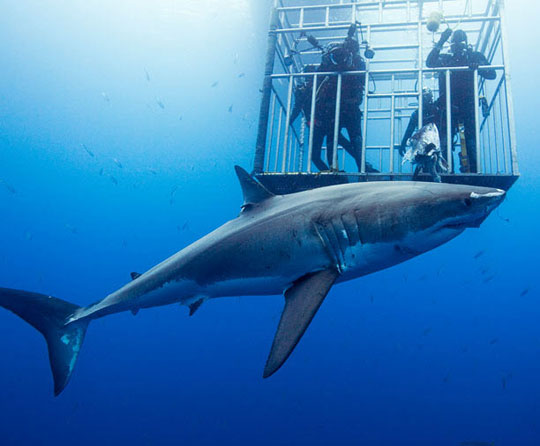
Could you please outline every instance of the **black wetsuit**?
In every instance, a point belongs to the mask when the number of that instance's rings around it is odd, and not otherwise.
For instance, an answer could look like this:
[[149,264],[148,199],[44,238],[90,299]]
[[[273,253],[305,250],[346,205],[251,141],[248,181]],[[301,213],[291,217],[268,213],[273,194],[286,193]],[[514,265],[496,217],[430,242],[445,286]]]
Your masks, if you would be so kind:
[[[365,85],[365,74],[353,75],[343,74],[342,79],[342,84],[339,123],[340,131],[345,128],[348,134],[350,142],[347,146],[339,138],[339,142],[355,161],[359,172],[361,170],[362,152],[361,112],[360,107],[363,97]],[[314,151],[322,145],[325,135],[327,139],[327,157],[328,165],[332,164],[334,148],[333,141],[335,122],[336,97],[337,89],[337,76],[325,76],[321,81],[319,91],[318,106],[320,102],[320,114],[317,112],[317,120],[322,130],[314,142]],[[337,67],[324,60],[319,68],[319,72],[352,71],[365,71],[366,67],[364,60],[359,54],[354,54],[350,66]]]
[[[320,94],[316,101],[315,120],[311,120],[311,108],[313,85],[314,81],[312,76],[296,87],[294,91],[294,106],[290,118],[291,125],[296,120],[300,113],[303,113],[307,121],[307,124],[313,131],[312,161],[319,171],[327,171],[332,163],[331,154],[328,159],[329,164],[324,163],[321,156],[322,145],[325,137],[329,141],[333,142],[334,128],[333,120],[328,120],[328,112],[326,104],[321,103]],[[338,144],[345,148],[347,152],[352,153],[352,144],[340,131],[338,138]]]
[[[468,169],[461,169],[474,173],[478,172],[478,166],[476,152],[476,129],[475,114],[474,87],[474,70],[452,72],[450,76],[452,119],[452,139],[457,132],[459,123],[463,123],[464,127],[468,162]],[[468,67],[489,65],[489,62],[482,53],[473,50],[469,47],[456,54],[440,54],[440,49],[436,46],[428,56],[426,63],[428,68],[451,67]],[[446,111],[446,73],[439,73],[439,102],[442,112],[441,126],[439,128],[441,135],[441,144],[443,148],[443,153],[446,155]],[[496,71],[492,69],[480,69],[479,75],[490,80],[496,78]]]

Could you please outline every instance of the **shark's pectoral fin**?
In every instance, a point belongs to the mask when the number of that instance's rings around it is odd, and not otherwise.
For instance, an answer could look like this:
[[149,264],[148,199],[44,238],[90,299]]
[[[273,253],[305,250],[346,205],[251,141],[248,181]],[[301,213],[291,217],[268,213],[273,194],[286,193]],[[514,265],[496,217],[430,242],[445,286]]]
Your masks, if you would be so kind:
[[204,301],[205,300],[201,298],[189,305],[189,316],[193,316],[193,315],[200,307]]
[[305,332],[330,289],[340,274],[335,269],[328,269],[304,276],[295,282],[285,293],[285,305],[265,368],[263,374],[263,378],[267,378],[279,369],[289,356]]

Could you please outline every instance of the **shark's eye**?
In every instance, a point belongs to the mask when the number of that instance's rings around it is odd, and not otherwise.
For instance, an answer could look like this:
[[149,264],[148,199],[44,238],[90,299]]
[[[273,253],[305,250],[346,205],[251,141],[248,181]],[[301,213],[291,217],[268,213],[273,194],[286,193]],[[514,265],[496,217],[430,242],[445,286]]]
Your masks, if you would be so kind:
[[466,207],[468,207],[472,206],[472,200],[469,198],[467,198],[463,200],[464,203]]

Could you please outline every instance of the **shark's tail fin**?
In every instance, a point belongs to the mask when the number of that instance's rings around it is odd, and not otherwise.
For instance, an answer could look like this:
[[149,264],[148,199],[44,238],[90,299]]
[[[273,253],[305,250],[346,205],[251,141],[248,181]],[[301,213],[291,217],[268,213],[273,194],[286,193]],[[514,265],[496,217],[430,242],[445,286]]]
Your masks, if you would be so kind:
[[72,374],[88,325],[88,320],[79,320],[65,325],[68,318],[79,306],[50,296],[24,291],[0,288],[0,306],[16,314],[42,333],[47,343],[50,363],[54,381],[54,392],[55,396],[59,395],[66,386]]

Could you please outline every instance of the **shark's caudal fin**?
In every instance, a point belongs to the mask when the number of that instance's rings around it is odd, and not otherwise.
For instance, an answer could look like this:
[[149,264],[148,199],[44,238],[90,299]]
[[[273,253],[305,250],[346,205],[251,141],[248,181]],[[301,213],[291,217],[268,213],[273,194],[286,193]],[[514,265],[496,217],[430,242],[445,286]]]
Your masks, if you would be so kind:
[[72,374],[88,325],[88,320],[81,320],[65,325],[67,318],[80,307],[70,303],[50,296],[19,290],[0,288],[0,306],[16,314],[42,333],[47,343],[50,363],[54,381],[54,393],[57,397],[66,386]]
[[269,377],[280,368],[290,355],[300,340],[332,286],[340,274],[336,270],[330,269],[306,275],[299,279],[285,293],[285,305],[263,374],[263,378]]

